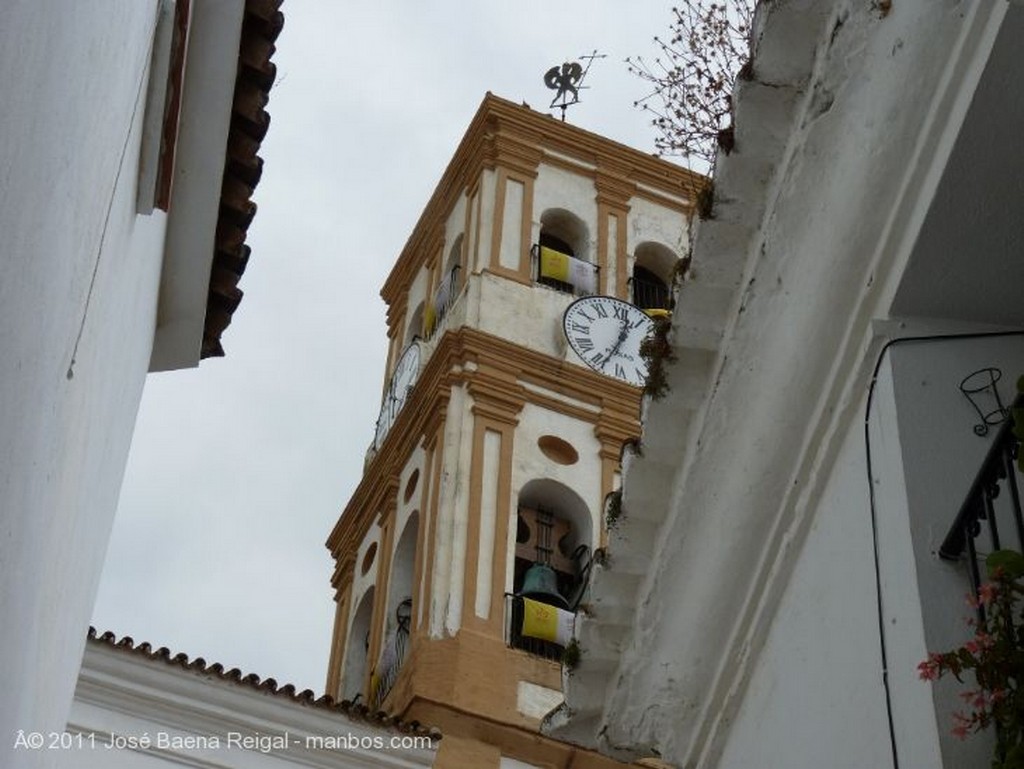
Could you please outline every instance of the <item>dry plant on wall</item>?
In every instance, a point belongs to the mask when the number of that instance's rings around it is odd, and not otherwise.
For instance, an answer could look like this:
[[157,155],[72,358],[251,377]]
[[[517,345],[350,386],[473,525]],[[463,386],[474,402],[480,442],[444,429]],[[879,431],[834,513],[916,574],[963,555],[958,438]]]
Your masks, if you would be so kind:
[[645,392],[655,400],[662,398],[669,390],[667,375],[667,365],[675,361],[676,357],[668,337],[672,321],[668,318],[656,318],[651,332],[641,343],[639,351],[641,358],[646,362],[648,370]]
[[732,150],[734,139],[731,98],[737,77],[750,76],[750,37],[755,0],[683,0],[672,11],[674,16],[668,38],[654,37],[660,53],[651,61],[638,56],[626,59],[629,70],[652,87],[650,94],[635,102],[635,106],[653,114],[652,123],[660,133],[654,143],[659,154],[680,156],[689,162],[696,161],[712,170],[718,146],[728,153]]

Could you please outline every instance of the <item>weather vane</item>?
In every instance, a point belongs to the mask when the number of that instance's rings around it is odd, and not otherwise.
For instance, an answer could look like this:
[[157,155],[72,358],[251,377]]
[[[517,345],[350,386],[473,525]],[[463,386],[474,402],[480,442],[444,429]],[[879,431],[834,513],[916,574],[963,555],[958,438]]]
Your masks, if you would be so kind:
[[559,66],[552,67],[544,74],[544,83],[548,88],[557,91],[549,107],[553,108],[557,107],[561,109],[561,120],[565,122],[565,114],[568,107],[579,102],[579,91],[586,87],[582,84],[592,62],[596,58],[606,58],[605,54],[598,54],[596,48],[591,54],[578,57],[587,62],[584,68],[578,61],[566,62]]

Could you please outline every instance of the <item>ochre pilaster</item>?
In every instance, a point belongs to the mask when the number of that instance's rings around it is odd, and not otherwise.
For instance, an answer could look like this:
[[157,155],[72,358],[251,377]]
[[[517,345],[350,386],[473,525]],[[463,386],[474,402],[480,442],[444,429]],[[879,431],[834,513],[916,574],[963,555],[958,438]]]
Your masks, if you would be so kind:
[[[467,387],[472,397],[473,428],[468,509],[467,544],[462,617],[462,628],[499,638],[503,636],[503,609],[509,521],[511,513],[511,485],[514,436],[519,414],[525,404],[525,395],[513,372],[483,362],[471,378]],[[493,500],[493,509],[485,509],[485,500]],[[489,559],[489,574],[482,575]],[[484,537],[485,532],[492,532],[494,536]]]
[[[599,168],[594,180],[598,213],[598,256],[601,267],[600,278],[600,293],[610,293],[622,299],[629,300],[627,258],[627,219],[630,199],[636,194],[636,184],[628,179],[624,174]],[[613,282],[609,276],[614,276]]]

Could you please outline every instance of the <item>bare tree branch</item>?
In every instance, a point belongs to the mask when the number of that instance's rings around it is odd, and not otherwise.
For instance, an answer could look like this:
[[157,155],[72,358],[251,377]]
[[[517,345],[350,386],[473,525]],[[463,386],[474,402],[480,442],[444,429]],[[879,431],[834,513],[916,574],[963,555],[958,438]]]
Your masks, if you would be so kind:
[[661,53],[652,61],[637,56],[626,59],[629,70],[652,87],[652,91],[633,105],[653,114],[652,123],[659,133],[654,142],[659,154],[702,160],[712,167],[719,142],[727,152],[731,149],[732,123],[731,96],[737,75],[749,60],[751,25],[755,0],[683,0],[679,7],[674,7],[669,39],[653,38]]

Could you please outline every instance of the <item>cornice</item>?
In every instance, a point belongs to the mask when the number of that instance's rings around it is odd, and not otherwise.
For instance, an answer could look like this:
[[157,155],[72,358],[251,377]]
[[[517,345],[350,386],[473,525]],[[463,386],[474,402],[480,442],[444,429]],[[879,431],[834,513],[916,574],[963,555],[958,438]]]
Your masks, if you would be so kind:
[[524,174],[535,173],[546,150],[564,156],[563,164],[570,158],[595,169],[598,176],[608,169],[611,176],[629,180],[636,194],[646,198],[663,196],[675,208],[688,208],[678,200],[694,200],[696,192],[707,184],[707,178],[682,167],[498,97],[488,93],[483,100],[419,219],[381,291],[382,297],[390,306],[398,302],[418,270],[430,256],[428,245],[431,232],[437,231],[460,196],[477,181],[483,168],[499,165]]
[[[429,359],[408,401],[376,454],[368,464],[363,477],[325,543],[336,560],[353,555],[383,505],[397,490],[397,478],[405,461],[424,437],[434,434],[444,414],[453,386],[465,386],[473,397],[476,411],[494,419],[515,424],[517,414],[527,402],[562,411],[572,409],[573,415],[604,427],[599,435],[625,435],[624,440],[639,435],[639,407],[642,391],[575,364],[560,360],[475,329],[464,327],[445,333]],[[523,385],[524,381],[598,408],[594,412],[569,406]]]

